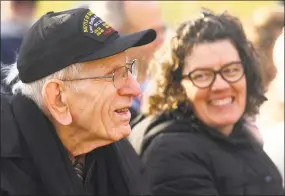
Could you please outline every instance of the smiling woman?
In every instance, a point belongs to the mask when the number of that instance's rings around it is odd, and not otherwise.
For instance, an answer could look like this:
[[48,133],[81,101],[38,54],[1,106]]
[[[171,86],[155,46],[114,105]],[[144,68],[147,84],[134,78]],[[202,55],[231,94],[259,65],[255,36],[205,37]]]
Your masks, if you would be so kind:
[[[191,72],[187,75],[191,82],[184,77],[182,84],[197,116],[201,120],[208,125],[227,135],[231,133],[233,126],[243,114],[246,106],[246,80],[244,76],[243,66],[237,50],[236,51],[235,47],[228,38],[210,43],[200,44],[195,47],[190,55],[185,60],[183,69],[183,73]],[[202,57],[207,56],[207,59]]]
[[151,64],[151,71],[155,70],[153,81],[153,89],[144,100],[144,107],[145,117],[137,118],[133,125],[133,129],[129,139],[146,166],[154,195],[279,195],[283,194],[281,176],[275,166],[263,150],[259,142],[251,134],[252,125],[249,120],[257,114],[260,106],[265,100],[257,56],[255,50],[247,39],[240,21],[235,17],[227,13],[213,14],[210,10],[205,10],[200,17],[192,21],[187,21],[180,25],[174,37],[163,46]]

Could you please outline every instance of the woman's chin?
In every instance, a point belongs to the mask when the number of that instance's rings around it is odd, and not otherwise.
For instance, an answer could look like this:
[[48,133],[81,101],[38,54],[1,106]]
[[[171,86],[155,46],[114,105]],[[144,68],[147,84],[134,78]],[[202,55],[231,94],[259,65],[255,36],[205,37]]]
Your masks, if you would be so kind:
[[220,126],[227,126],[235,124],[238,122],[241,116],[242,115],[217,115],[217,118],[215,118],[211,121],[215,122],[213,123]]

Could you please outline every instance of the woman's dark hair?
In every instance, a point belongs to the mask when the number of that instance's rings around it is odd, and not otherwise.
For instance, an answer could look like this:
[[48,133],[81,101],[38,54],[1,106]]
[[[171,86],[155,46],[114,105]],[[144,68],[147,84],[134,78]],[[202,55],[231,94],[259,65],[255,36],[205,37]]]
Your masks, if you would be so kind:
[[229,39],[234,45],[238,52],[244,67],[246,80],[247,80],[247,101],[244,115],[253,116],[257,114],[260,106],[266,99],[264,95],[264,88],[261,82],[261,77],[258,59],[255,49],[247,39],[241,23],[238,18],[232,16],[225,12],[221,14],[214,14],[210,11],[207,10],[203,12],[203,16],[195,20],[185,22],[179,26],[174,37],[162,47],[153,60],[150,65],[150,75],[154,77],[151,85],[152,91],[145,94],[144,104],[142,109],[144,113],[149,114],[172,111],[180,105],[186,106],[190,104],[185,92],[181,84],[181,76],[186,56],[191,55],[191,51],[194,45],[207,42],[212,42],[223,39]]

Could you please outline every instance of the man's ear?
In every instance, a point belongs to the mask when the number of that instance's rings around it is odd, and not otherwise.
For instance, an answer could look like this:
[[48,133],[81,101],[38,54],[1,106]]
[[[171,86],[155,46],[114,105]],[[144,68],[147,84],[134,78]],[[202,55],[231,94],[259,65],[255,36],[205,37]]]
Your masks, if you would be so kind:
[[66,96],[68,96],[64,92],[65,87],[63,82],[61,81],[56,79],[52,79],[47,82],[44,86],[42,90],[42,96],[47,108],[55,120],[59,122],[60,124],[64,125],[68,125],[72,123],[72,118],[69,107],[68,106]]

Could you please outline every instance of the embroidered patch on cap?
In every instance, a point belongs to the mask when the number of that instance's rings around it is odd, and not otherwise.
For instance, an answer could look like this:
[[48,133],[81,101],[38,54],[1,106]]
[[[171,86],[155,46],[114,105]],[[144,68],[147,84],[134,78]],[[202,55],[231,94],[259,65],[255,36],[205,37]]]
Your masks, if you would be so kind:
[[103,42],[111,35],[118,31],[116,31],[99,17],[94,14],[93,12],[89,11],[84,15],[82,23],[82,30],[84,34],[98,41]]

